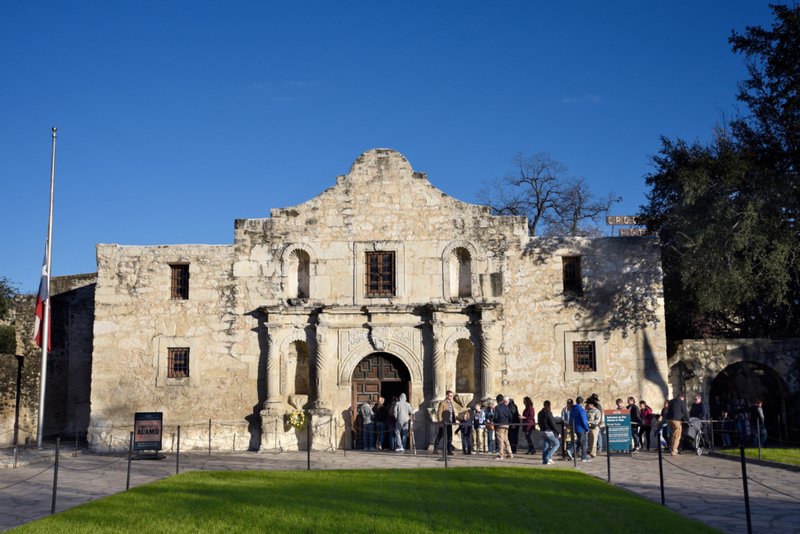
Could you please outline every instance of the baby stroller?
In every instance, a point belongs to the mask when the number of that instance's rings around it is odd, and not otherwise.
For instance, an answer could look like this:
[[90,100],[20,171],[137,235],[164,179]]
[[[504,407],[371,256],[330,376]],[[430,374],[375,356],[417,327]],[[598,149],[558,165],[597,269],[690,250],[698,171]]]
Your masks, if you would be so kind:
[[684,449],[694,449],[698,456],[700,456],[710,447],[710,443],[703,433],[703,424],[699,418],[691,418],[682,439]]

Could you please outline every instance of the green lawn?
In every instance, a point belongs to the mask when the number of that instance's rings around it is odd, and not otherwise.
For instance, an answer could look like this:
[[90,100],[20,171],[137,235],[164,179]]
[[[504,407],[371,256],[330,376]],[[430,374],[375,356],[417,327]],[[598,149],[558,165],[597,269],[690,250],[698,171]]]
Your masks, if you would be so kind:
[[[797,465],[800,465],[800,449],[781,449],[765,448],[761,450],[761,459]],[[757,448],[746,448],[745,455],[750,458],[758,458],[759,454]],[[730,449],[717,451],[726,454],[740,456],[740,449]]]
[[659,505],[571,469],[538,469],[501,467],[477,468],[378,470],[194,472],[178,475],[60,513],[10,531],[16,533],[107,533],[116,532],[157,533],[215,532],[228,534],[241,532],[346,533],[520,533],[536,532],[565,534],[595,532],[628,534],[645,530],[649,533],[716,533],[720,532],[680,516]]

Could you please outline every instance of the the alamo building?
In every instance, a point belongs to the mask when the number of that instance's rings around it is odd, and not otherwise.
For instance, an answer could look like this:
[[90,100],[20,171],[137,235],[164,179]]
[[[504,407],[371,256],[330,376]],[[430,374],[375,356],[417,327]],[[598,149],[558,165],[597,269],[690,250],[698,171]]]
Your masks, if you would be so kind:
[[313,423],[313,448],[352,446],[361,433],[349,414],[362,401],[406,393],[415,411],[414,435],[418,449],[433,442],[435,409],[447,390],[454,390],[459,409],[467,409],[476,400],[508,393],[521,407],[523,396],[531,396],[538,411],[545,399],[560,407],[568,397],[596,393],[609,408],[617,397],[635,396],[656,407],[669,395],[659,245],[655,237],[530,238],[524,217],[493,216],[489,208],[459,201],[439,191],[396,150],[376,149],[363,153],[332,187],[297,207],[272,209],[269,218],[236,220],[233,245],[124,246],[98,244],[88,437],[92,447],[125,449],[135,412],[163,412],[166,448],[177,425],[182,425],[182,447],[208,447],[210,428],[213,447],[230,449],[235,434],[239,449],[266,450],[305,448],[305,434],[285,425],[285,413],[304,409]]

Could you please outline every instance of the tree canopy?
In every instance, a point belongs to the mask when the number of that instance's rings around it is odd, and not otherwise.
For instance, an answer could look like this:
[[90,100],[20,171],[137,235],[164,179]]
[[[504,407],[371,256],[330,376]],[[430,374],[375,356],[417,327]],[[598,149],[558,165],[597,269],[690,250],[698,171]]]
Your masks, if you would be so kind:
[[771,32],[758,27],[748,27],[744,35],[733,34],[730,40],[734,52],[743,53],[750,78],[740,83],[737,99],[745,105],[748,113],[715,127],[713,141],[707,144],[662,138],[661,151],[651,159],[656,170],[646,176],[649,203],[640,211],[650,230],[659,233],[662,244],[667,331],[670,339],[702,337],[798,337],[800,333],[800,236],[797,217],[800,204],[800,182],[798,178],[798,143],[800,139],[800,7],[772,6],[776,19]]
[[567,165],[552,158],[549,153],[542,152],[530,155],[519,153],[512,158],[512,170],[503,177],[483,181],[483,186],[475,193],[478,201],[491,207],[495,215],[527,216],[530,235],[561,236],[595,236],[601,234],[598,224],[614,202],[621,200],[611,192],[606,197],[598,198],[591,191],[585,178],[570,177]]
[[8,317],[16,291],[13,284],[6,277],[0,277],[0,354],[14,354],[16,350],[16,339],[15,328],[11,325],[3,323]]

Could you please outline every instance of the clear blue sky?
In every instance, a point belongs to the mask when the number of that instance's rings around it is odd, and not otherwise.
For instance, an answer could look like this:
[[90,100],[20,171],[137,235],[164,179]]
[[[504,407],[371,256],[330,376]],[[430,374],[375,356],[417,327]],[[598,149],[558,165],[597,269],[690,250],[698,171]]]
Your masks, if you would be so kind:
[[333,185],[361,153],[373,148],[397,149],[439,189],[471,203],[482,180],[505,174],[514,153],[546,151],[569,166],[572,174],[586,177],[595,193],[614,191],[624,199],[613,214],[633,214],[644,201],[648,156],[658,152],[660,135],[707,141],[721,112],[734,113],[736,83],[747,76],[740,56],[733,55],[727,42],[732,30],[773,23],[766,1],[698,2],[266,2],[50,2],[0,1],[0,176],[3,223],[0,233],[0,273],[29,293],[37,290],[46,234],[52,125],[58,127],[53,263],[54,276],[95,271],[95,243],[146,245],[191,243],[232,244],[234,219],[269,217],[269,209],[299,204]]

